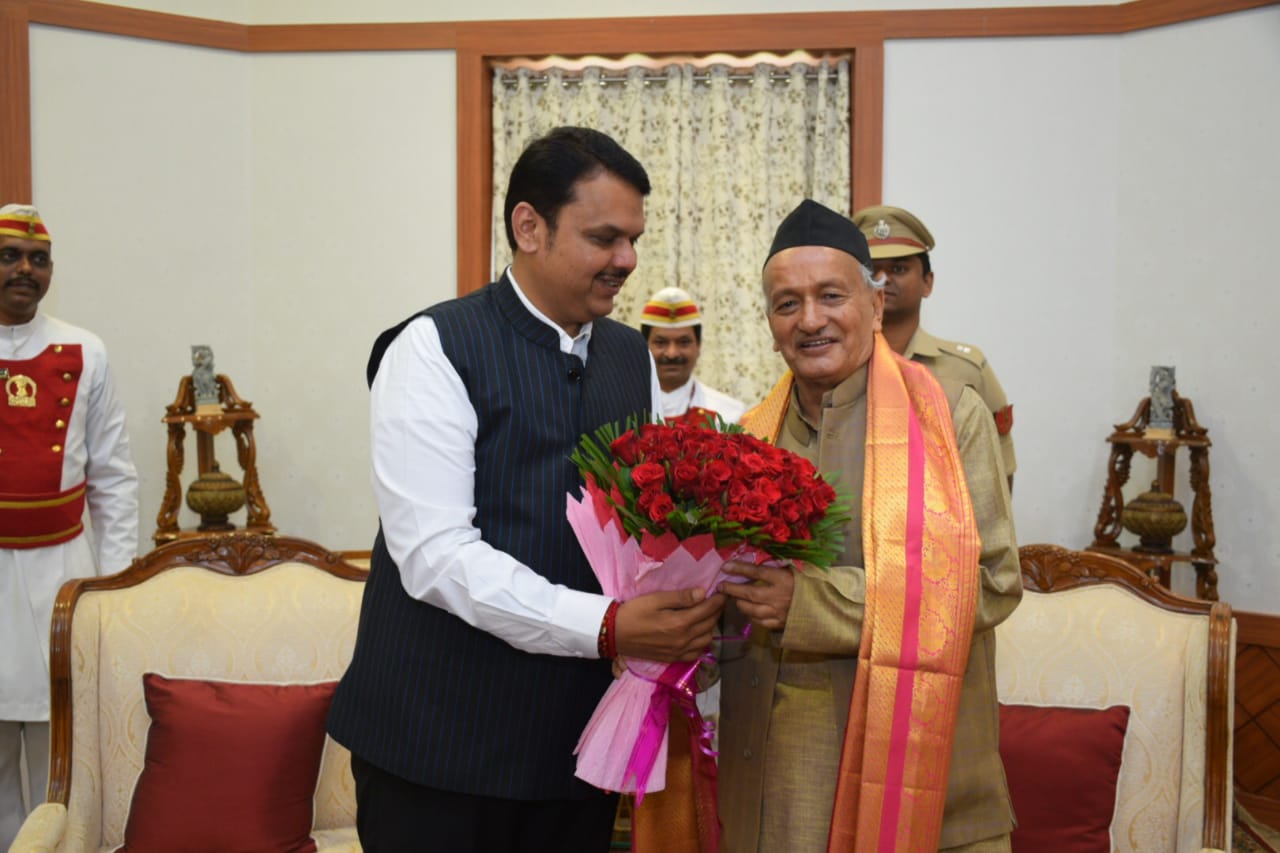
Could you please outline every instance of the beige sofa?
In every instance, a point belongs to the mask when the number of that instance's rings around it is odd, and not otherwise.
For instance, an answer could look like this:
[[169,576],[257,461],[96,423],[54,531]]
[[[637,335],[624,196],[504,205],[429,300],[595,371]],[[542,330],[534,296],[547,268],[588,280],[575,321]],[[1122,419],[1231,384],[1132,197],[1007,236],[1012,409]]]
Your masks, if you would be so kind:
[[1141,571],[1113,557],[1041,544],[1020,548],[1025,598],[1011,617],[997,628],[997,682],[1001,703],[1096,708],[1123,704],[1131,708],[1117,784],[1111,838],[1113,851],[1170,851],[1229,850],[1231,842],[1235,626],[1229,604],[1188,599],[1174,594]]
[[[11,851],[108,852],[122,843],[136,783],[143,766],[150,721],[144,705],[142,675],[152,671],[173,677],[242,682],[307,683],[334,680],[343,674],[352,653],[366,571],[312,543],[292,538],[239,535],[179,541],[158,548],[117,575],[69,582],[61,591],[55,610],[52,638],[53,711],[49,798],[27,819]],[[320,851],[359,851],[355,827],[355,801],[347,751],[325,737],[323,759],[315,791],[313,835]]]
[[[312,682],[339,678],[351,655],[367,569],[311,543],[291,538],[236,535],[166,544],[118,575],[71,582],[60,593],[53,627],[53,735],[49,800],[27,819],[11,851],[111,851],[122,843],[135,784],[143,766],[149,724],[141,684],[143,673],[250,682]],[[1131,706],[1111,831],[1113,851],[1230,849],[1234,625],[1228,606],[1176,597],[1137,570],[1111,557],[1048,546],[1025,546],[1021,552],[1025,600],[998,630],[997,675],[1001,702],[1048,706]],[[316,792],[313,836],[320,851],[356,851],[355,806],[347,751],[327,740]]]

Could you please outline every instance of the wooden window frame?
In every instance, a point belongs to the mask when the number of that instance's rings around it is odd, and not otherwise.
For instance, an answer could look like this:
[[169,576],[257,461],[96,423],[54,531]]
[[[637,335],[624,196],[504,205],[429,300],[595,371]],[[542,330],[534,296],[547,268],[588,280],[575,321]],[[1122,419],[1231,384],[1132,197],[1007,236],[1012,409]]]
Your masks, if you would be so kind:
[[463,227],[463,223],[489,223],[492,211],[492,77],[495,65],[514,56],[589,55],[620,57],[633,52],[650,55],[727,53],[737,55],[766,51],[782,54],[795,50],[838,51],[850,55],[851,159],[852,209],[879,202],[881,187],[883,104],[884,37],[877,15],[797,14],[538,21],[537,27],[513,27],[508,23],[473,25],[461,34],[456,54],[457,98],[458,223],[457,258],[460,294],[480,287],[491,279],[489,228]]

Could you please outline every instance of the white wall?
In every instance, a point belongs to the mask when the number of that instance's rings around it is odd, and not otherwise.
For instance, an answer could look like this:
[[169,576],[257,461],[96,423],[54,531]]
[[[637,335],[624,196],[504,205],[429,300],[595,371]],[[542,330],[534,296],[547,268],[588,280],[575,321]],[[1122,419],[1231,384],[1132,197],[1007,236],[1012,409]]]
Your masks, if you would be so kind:
[[316,54],[254,57],[249,105],[254,155],[250,211],[254,287],[250,304],[258,328],[246,356],[259,366],[259,382],[252,390],[260,414],[261,476],[278,527],[338,548],[369,549],[378,524],[368,476],[368,394],[364,371],[370,345],[379,332],[428,305],[456,295],[456,161],[454,150],[455,79],[453,53]]
[[[54,238],[55,272],[52,287],[40,310],[92,329],[105,340],[126,410],[133,453],[141,479],[141,535],[149,546],[164,489],[166,449],[165,406],[173,402],[181,376],[191,371],[190,345],[212,344],[218,371],[228,374],[240,392],[252,400],[259,385],[251,347],[259,322],[249,309],[254,285],[250,242],[251,152],[247,110],[249,58],[238,54],[45,27],[32,27],[31,40],[34,199]],[[235,474],[234,450],[219,452],[226,471]],[[188,470],[195,468],[194,439],[187,435]]]
[[[161,420],[190,364],[190,344],[211,344],[217,366],[262,416],[255,426],[260,480],[277,528],[340,548],[369,548],[378,520],[369,490],[365,360],[374,335],[400,319],[456,292],[455,159],[453,154],[454,68],[452,54],[411,53],[253,56],[37,26],[31,41],[35,199],[55,238],[56,278],[42,310],[96,330],[107,343],[126,408],[141,488],[143,548],[149,546],[164,489],[166,429]],[[222,471],[241,478],[229,433],[214,439]],[[184,487],[196,468],[194,436],[188,431]],[[183,505],[179,524],[191,528],[199,518]]]
[[[1280,113],[1280,8],[1273,7],[1126,36],[1120,56],[1120,86],[1126,97],[1120,117],[1120,223],[1116,297],[1112,308],[1118,325],[1117,375],[1122,377],[1117,412],[1129,417],[1120,403],[1139,395],[1151,364],[1175,365],[1179,392],[1190,398],[1213,443],[1208,455],[1223,596],[1242,609],[1280,612],[1280,449],[1272,419],[1280,397],[1275,337],[1280,301],[1275,272],[1280,185]],[[1134,485],[1145,489],[1155,469],[1147,460],[1143,468],[1134,465]],[[1184,454],[1178,459],[1183,504],[1190,507]]]
[[[1280,453],[1267,445],[1266,402],[1278,398],[1266,325],[1276,300],[1261,278],[1279,183],[1275,154],[1280,118],[1270,105],[1280,85],[1280,8],[1273,7],[1123,36],[892,42],[886,49],[885,201],[915,209],[938,237],[936,290],[925,311],[931,331],[976,343],[988,352],[1015,406],[1019,468],[1015,500],[1020,540],[1089,543],[1106,473],[1106,435],[1144,396],[1149,365],[1170,363],[1214,441],[1211,459],[1223,596],[1249,609],[1280,611],[1280,579],[1272,569],[1280,544],[1270,529],[1280,498]],[[363,365],[373,333],[420,306],[452,294],[455,271],[454,83],[449,53],[239,55],[37,27],[32,46],[37,199],[56,236],[58,267],[47,310],[100,331],[113,351],[144,479],[144,536],[152,531],[163,467],[162,411],[189,365],[188,344],[212,343],[223,371],[264,415],[257,432],[264,489],[281,529],[338,548],[368,548],[376,521],[368,491]],[[278,3],[224,4],[230,12],[305,20],[303,6]],[[522,8],[499,0],[467,8],[467,17],[521,17]],[[408,13],[405,2],[360,6],[371,21]],[[601,14],[566,2],[540,5],[538,15]],[[722,2],[699,12],[762,11],[747,4]],[[321,19],[339,8],[316,3],[305,6]],[[1135,464],[1133,483],[1143,487],[1152,475]]]
[[895,42],[887,46],[883,201],[919,214],[935,238],[933,295],[924,304],[923,323],[935,335],[976,344],[986,353],[1013,405],[1018,466],[1014,492],[1019,541],[1088,545],[1101,493],[1106,458],[1100,447],[1114,419],[1110,377],[1118,349],[1112,312],[1117,222],[1117,39],[1061,38]]

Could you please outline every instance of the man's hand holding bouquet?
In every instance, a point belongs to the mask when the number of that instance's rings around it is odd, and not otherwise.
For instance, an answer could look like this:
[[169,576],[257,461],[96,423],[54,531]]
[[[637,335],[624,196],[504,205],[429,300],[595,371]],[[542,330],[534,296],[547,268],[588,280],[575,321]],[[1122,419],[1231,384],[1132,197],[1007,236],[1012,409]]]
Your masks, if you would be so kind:
[[[723,581],[764,580],[764,574],[831,565],[842,544],[841,528],[849,520],[848,505],[809,462],[718,420],[713,424],[632,424],[624,431],[611,424],[584,438],[572,459],[585,477],[583,497],[570,496],[566,515],[605,593],[621,603],[664,590],[671,591],[670,609],[690,606],[689,590],[713,591]],[[696,765],[701,754],[714,782],[710,726],[701,720],[694,698],[694,680],[699,664],[711,661],[709,648],[692,648],[680,664],[646,660],[643,646],[632,641],[649,630],[661,646],[664,597],[653,596],[617,612],[628,648],[610,649],[625,656],[625,667],[599,703],[578,744],[577,776],[604,790],[635,792],[638,800],[665,786],[668,720],[673,703],[690,720],[690,730],[698,742],[692,754]],[[772,584],[764,584],[759,601],[739,600],[744,614],[766,626],[784,617],[763,592]],[[736,561],[733,575],[724,571],[728,561]]]

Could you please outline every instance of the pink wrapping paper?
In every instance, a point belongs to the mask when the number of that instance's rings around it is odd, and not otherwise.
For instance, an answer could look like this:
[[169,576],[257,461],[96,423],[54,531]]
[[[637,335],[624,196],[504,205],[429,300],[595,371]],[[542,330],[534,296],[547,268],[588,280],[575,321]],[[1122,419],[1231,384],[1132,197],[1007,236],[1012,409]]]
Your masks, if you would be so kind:
[[[716,549],[710,533],[680,541],[671,533],[638,541],[625,533],[612,509],[595,488],[589,486],[581,499],[568,498],[567,518],[605,594],[621,601],[652,592],[700,588],[712,593],[722,580],[739,580],[722,572],[725,561],[733,558],[758,563],[765,555],[748,545]],[[598,704],[575,749],[577,758],[576,776],[607,791],[635,792],[640,799],[646,791],[663,790],[666,778],[666,701],[653,702],[660,680],[670,685],[688,680],[699,663],[678,664],[628,659],[626,671],[614,681]]]

